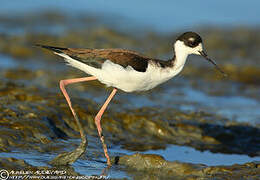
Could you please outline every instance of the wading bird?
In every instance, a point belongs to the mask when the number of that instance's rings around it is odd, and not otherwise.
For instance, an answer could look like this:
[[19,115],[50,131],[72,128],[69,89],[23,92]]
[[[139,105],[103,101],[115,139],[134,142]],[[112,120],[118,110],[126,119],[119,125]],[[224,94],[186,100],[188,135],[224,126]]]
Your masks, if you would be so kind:
[[70,98],[66,91],[65,86],[69,84],[97,80],[104,84],[113,88],[111,93],[95,117],[95,122],[103,147],[105,156],[107,159],[107,165],[112,165],[108,154],[107,147],[105,143],[100,122],[103,114],[109,103],[119,89],[126,92],[143,91],[149,90],[177,75],[184,67],[187,57],[191,54],[200,55],[213,64],[225,77],[227,75],[218,67],[214,61],[209,58],[203,49],[202,39],[197,33],[191,32],[186,32],[179,36],[173,46],[174,54],[173,58],[167,61],[156,59],[141,55],[138,52],[121,49],[89,49],[65,48],[42,45],[36,45],[52,51],[56,54],[64,58],[68,65],[72,66],[90,75],[89,77],[61,80],[60,83],[60,88],[78,125],[82,139],[85,139],[85,134],[71,103]]

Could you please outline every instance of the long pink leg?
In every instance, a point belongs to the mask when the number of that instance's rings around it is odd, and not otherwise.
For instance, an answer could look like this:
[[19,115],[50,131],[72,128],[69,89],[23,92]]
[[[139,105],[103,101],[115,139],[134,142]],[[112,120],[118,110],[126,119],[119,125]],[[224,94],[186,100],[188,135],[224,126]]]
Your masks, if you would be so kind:
[[82,82],[96,80],[97,78],[93,76],[89,77],[81,78],[79,78],[63,80],[60,81],[60,88],[68,104],[73,115],[75,119],[80,132],[81,138],[82,140],[86,141],[86,140],[85,136],[84,131],[76,114],[73,108],[72,109],[72,105],[70,99],[70,98],[65,88],[65,86],[70,84]]
[[105,110],[110,102],[114,96],[116,94],[117,90],[115,87],[113,90],[101,108],[95,118],[95,122],[97,127],[99,136],[103,146],[105,156],[107,159],[107,163],[110,167],[111,166],[111,162],[108,154],[107,147],[104,141],[104,137],[102,133],[101,123],[100,125],[101,118]]

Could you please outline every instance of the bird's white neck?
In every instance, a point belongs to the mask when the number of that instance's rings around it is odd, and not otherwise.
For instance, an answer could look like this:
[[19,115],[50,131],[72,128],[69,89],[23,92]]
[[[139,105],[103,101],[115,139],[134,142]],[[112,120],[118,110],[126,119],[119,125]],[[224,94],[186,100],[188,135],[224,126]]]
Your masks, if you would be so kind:
[[173,69],[175,73],[173,74],[177,75],[183,68],[185,64],[187,58],[190,53],[188,49],[186,47],[182,41],[177,40],[174,45],[175,57]]

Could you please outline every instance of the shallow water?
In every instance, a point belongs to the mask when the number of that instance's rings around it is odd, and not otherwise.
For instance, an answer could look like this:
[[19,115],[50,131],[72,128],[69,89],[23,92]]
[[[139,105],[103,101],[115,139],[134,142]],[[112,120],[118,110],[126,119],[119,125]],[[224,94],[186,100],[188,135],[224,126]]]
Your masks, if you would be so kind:
[[[10,153],[0,153],[0,157],[11,157],[19,159],[24,159],[29,165],[40,167],[38,166],[43,166],[51,168],[51,166],[47,163],[55,157],[55,155],[51,154],[40,153],[36,152],[12,152]],[[76,172],[81,174],[82,175],[90,176],[93,175],[101,175],[103,171],[107,166],[106,163],[97,161],[91,161],[79,159],[74,163],[73,163],[72,167]],[[123,178],[128,177],[125,172],[121,171],[120,169],[115,166],[113,166],[113,167],[109,169],[109,171],[107,175],[108,177],[119,178]]]
[[197,90],[191,87],[187,86],[187,87],[172,88],[168,90],[160,96],[160,101],[165,100],[164,104],[168,105],[172,102],[177,102],[182,105],[179,108],[186,111],[198,111],[198,110],[216,114],[226,118],[232,120],[239,122],[246,122],[254,124],[260,124],[260,112],[258,111],[260,108],[260,103],[255,99],[236,94],[223,96],[221,95],[217,96],[206,94],[205,92]]
[[[255,98],[249,97],[244,93],[240,91],[240,94],[234,93],[231,95],[211,95],[203,91],[197,89],[189,85],[189,80],[187,79],[173,78],[167,85],[163,86],[163,90],[158,92],[156,90],[145,93],[136,93],[134,94],[118,93],[115,98],[116,100],[126,102],[126,103],[121,105],[127,109],[132,109],[144,107],[170,108],[177,109],[186,112],[202,111],[218,115],[229,120],[229,121],[244,122],[251,124],[260,124],[260,111],[258,111],[260,108],[260,102]],[[104,94],[102,89],[99,96],[95,96],[88,92],[83,93],[81,97],[91,98],[96,101],[97,104],[102,104],[108,94]],[[213,82],[204,82],[207,83],[215,83]]]
[[0,64],[0,68],[13,68],[18,66],[18,62],[16,61],[12,58],[8,56],[0,54],[0,60],[1,58]]
[[239,164],[243,164],[247,162],[256,161],[260,161],[260,157],[255,157],[253,158],[246,155],[226,154],[217,153],[213,153],[208,151],[204,151],[202,152],[189,147],[173,145],[171,145],[164,150],[158,150],[148,151],[145,153],[152,153],[156,154],[161,155],[166,159],[170,161],[176,161],[199,164],[204,164],[209,166],[228,165]]
[[[210,166],[226,165],[241,164],[248,162],[256,161],[260,161],[260,157],[254,157],[254,158],[243,155],[228,154],[214,153],[207,151],[202,152],[189,147],[173,145],[169,145],[165,150],[149,150],[142,153],[149,154],[157,154],[164,157],[167,161],[177,161],[189,163],[200,164],[204,164]],[[81,158],[76,161],[72,166],[74,170],[82,175],[90,176],[91,175],[101,175],[102,171],[108,166],[105,163],[105,158],[89,159]],[[47,153],[31,152],[28,151],[24,152],[15,151],[8,153],[0,153],[0,157],[11,157],[19,159],[23,159],[31,165],[36,166],[43,166],[52,167],[47,163],[56,155]],[[131,177],[126,173],[120,169],[120,166],[113,165],[109,170],[107,176],[115,178],[127,178]],[[119,155],[130,155],[135,153],[134,151],[130,151],[122,149],[117,146],[113,146],[109,151],[110,155],[114,156]],[[91,154],[92,154],[93,149],[90,148],[86,151]],[[71,144],[79,141],[77,140],[70,140]],[[88,154],[84,156],[89,156]]]

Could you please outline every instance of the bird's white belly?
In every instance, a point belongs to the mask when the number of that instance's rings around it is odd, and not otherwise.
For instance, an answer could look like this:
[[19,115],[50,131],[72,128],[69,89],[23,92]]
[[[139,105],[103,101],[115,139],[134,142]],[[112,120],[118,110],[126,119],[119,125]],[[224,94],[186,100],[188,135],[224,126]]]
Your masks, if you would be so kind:
[[135,70],[129,66],[125,68],[108,60],[104,62],[101,69],[98,69],[85,64],[74,59],[64,54],[57,54],[65,58],[66,62],[70,65],[87,73],[94,76],[102,83],[122,90],[126,92],[141,91],[145,91],[151,89],[175,76],[178,72],[170,68],[160,68],[154,64],[148,63],[147,71],[143,72],[139,72]]
[[123,67],[108,60],[101,67],[100,72],[95,74],[99,81],[107,85],[107,86],[111,86],[122,90],[126,92],[141,91],[145,91],[151,89],[160,84],[168,80],[172,77],[170,71],[163,70],[151,64],[148,64],[148,66],[146,72],[139,72],[133,69],[132,67],[128,66],[127,68],[123,68]]

